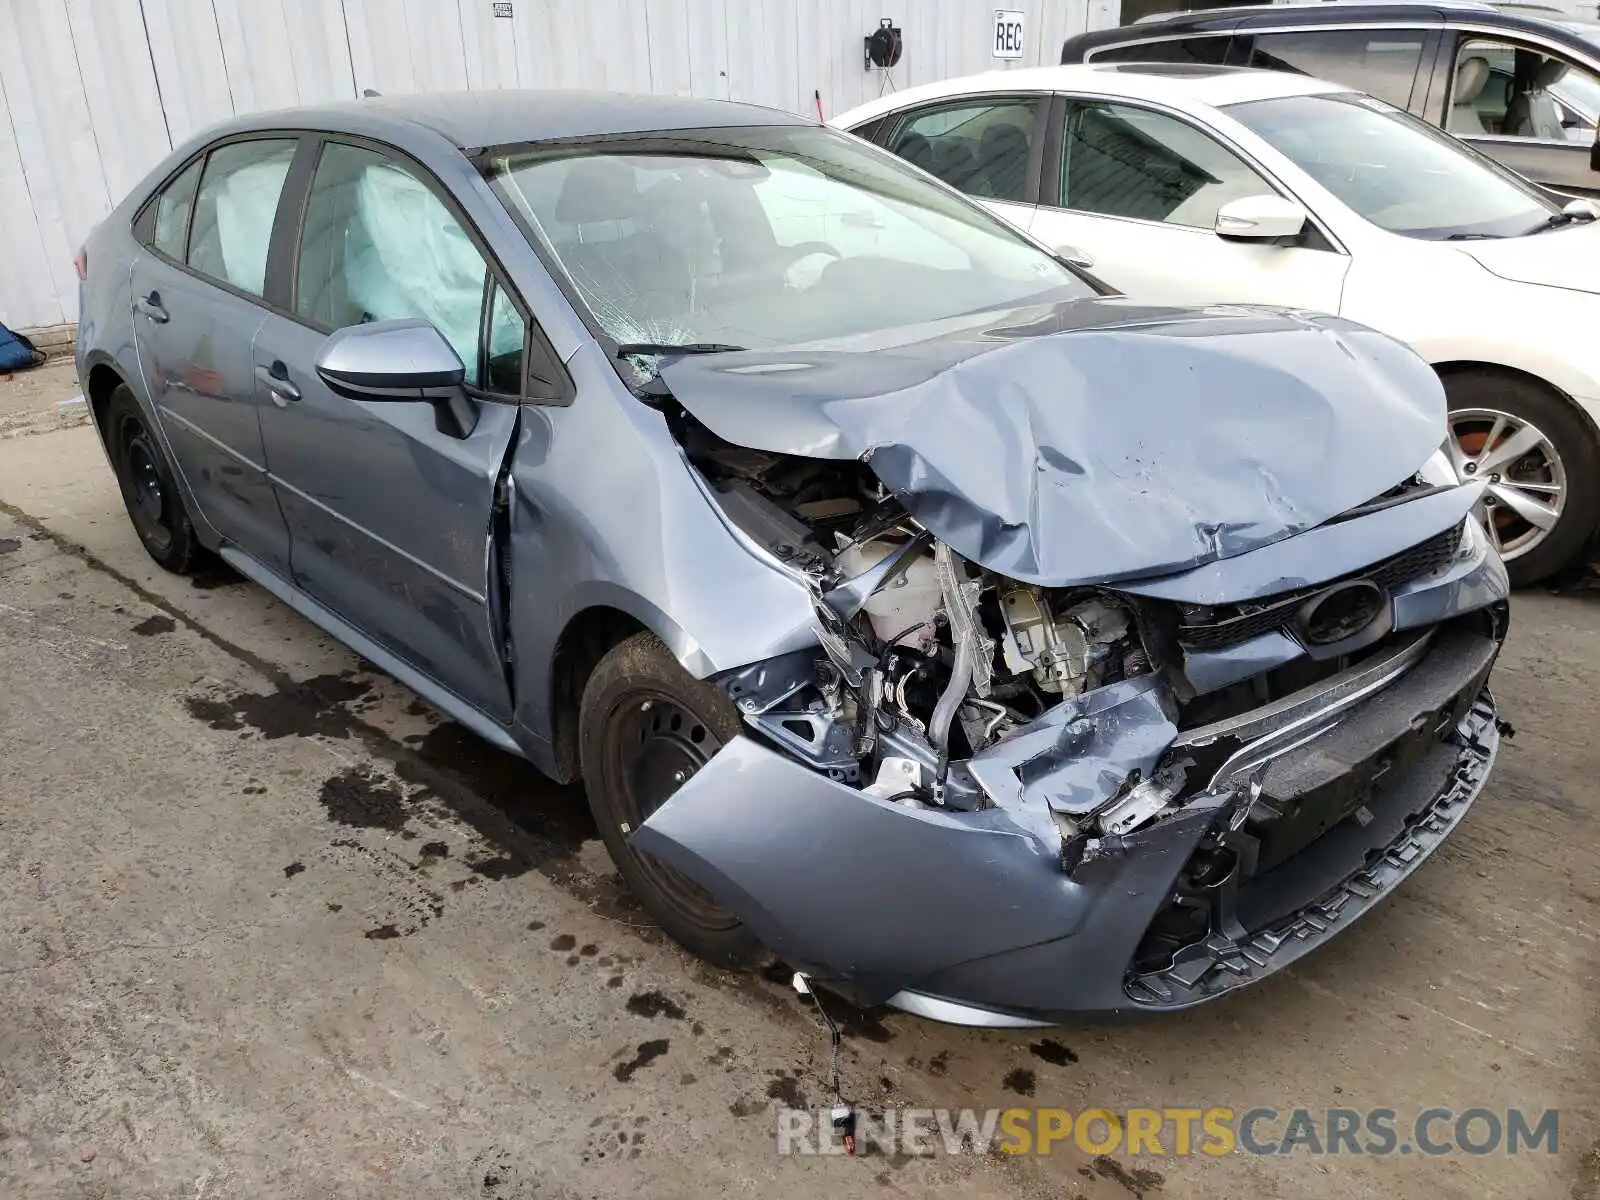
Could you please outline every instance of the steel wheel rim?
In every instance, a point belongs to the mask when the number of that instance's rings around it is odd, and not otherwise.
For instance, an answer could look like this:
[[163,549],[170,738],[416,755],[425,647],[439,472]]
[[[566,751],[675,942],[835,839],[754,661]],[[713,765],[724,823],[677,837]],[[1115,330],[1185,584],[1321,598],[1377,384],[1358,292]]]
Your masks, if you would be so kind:
[[[613,779],[618,790],[624,837],[632,833],[721,748],[721,741],[707,724],[674,700],[659,693],[634,693],[614,717],[617,727],[612,738]],[[739,924],[711,895],[688,877],[648,855],[634,851],[633,860],[668,903],[686,919],[705,929],[729,929]]]
[[1569,489],[1563,462],[1551,439],[1529,420],[1493,408],[1463,408],[1449,413],[1450,436],[1447,446],[1458,474],[1465,480],[1486,479],[1488,486],[1474,513],[1490,541],[1507,562],[1527,554],[1546,540],[1561,518]]
[[143,424],[130,416],[123,424],[123,461],[130,512],[136,526],[147,540],[159,551],[170,545],[173,536],[168,491],[159,467],[160,455]]

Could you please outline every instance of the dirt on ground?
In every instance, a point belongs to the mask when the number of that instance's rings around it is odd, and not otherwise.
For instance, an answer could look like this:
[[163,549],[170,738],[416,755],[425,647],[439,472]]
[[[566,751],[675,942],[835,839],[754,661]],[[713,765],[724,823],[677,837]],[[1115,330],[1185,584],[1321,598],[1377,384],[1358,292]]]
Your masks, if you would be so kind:
[[1600,591],[1519,594],[1494,690],[1515,732],[1484,795],[1443,848],[1379,908],[1303,963],[1206,1008],[1170,1017],[1006,1033],[962,1029],[826,1001],[844,1026],[843,1091],[867,1112],[927,1108],[1275,1108],[1260,1136],[1274,1142],[1293,1109],[1395,1110],[1403,1144],[1424,1110],[1559,1111],[1559,1144],[1518,1153],[1314,1153],[1304,1142],[1282,1154],[1090,1153],[1069,1136],[1048,1154],[779,1156],[776,1109],[829,1105],[827,1039],[782,972],[736,975],[700,965],[655,932],[610,871],[580,789],[559,787],[462,731],[255,587],[220,569],[186,580],[161,573],[135,540],[91,425],[55,403],[78,391],[69,369],[48,367],[0,384],[0,1196],[25,1197],[654,1197],[936,1195],[985,1198],[1488,1197],[1600,1200],[1600,847]]

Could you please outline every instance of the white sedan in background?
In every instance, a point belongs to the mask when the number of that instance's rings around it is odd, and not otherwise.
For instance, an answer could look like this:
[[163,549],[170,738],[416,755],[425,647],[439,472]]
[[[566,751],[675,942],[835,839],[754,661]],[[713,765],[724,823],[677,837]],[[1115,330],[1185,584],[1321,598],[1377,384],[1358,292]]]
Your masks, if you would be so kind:
[[1388,103],[1337,85],[1282,72],[1185,65],[1116,64],[1003,71],[896,92],[837,117],[833,123],[875,141],[970,195],[1129,296],[1173,303],[1260,303],[1336,313],[1398,337],[1437,368],[1450,399],[1452,454],[1459,473],[1490,479],[1482,518],[1517,583],[1534,583],[1571,563],[1596,531],[1600,509],[1600,225],[1586,200],[1564,209],[1546,193]]

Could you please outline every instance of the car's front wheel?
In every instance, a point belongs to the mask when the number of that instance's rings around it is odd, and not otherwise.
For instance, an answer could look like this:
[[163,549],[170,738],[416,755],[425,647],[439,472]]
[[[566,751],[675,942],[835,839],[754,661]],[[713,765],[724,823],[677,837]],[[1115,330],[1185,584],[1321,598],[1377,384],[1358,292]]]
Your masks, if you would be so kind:
[[618,644],[598,663],[582,694],[579,729],[581,765],[587,795],[605,845],[631,891],[664,931],[698,956],[723,965],[745,965],[755,960],[761,948],[749,930],[702,888],[671,867],[635,850],[627,839],[645,820],[740,730],[740,719],[731,701],[715,686],[692,678],[654,634],[640,633]]
[[1572,563],[1593,535],[1600,512],[1600,460],[1593,434],[1580,414],[1565,399],[1530,381],[1489,372],[1469,371],[1447,376],[1444,380],[1449,403],[1450,453],[1462,478],[1483,480],[1488,484],[1477,516],[1505,562],[1514,586],[1538,583]]
[[174,473],[160,443],[145,419],[131,390],[123,383],[112,392],[104,417],[104,433],[116,477],[133,526],[149,555],[162,567],[177,574],[190,574],[199,566],[204,553],[173,477]]

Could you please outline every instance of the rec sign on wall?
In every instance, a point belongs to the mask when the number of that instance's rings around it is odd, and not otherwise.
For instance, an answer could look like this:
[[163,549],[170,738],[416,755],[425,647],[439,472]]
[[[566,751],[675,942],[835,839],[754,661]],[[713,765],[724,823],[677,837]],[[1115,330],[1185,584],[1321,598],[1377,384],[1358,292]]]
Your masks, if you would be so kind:
[[994,26],[991,46],[992,58],[1004,60],[1017,60],[1023,58],[1024,38],[1024,12],[1019,10],[996,10],[994,14]]

